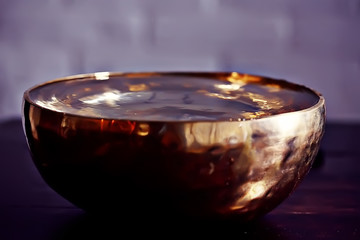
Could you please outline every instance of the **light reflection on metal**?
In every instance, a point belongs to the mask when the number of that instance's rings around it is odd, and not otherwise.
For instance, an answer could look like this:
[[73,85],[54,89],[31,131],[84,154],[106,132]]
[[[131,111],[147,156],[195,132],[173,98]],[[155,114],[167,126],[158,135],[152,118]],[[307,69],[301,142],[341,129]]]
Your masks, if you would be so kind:
[[244,118],[249,119],[255,119],[263,117],[268,115],[270,114],[263,111],[258,111],[256,112],[249,112],[243,113]]
[[94,73],[94,76],[96,80],[108,80],[110,75],[110,73],[108,72],[96,72],[98,73]]
[[100,130],[103,131],[104,129],[104,119],[101,119],[100,122]]
[[231,91],[237,91],[244,85],[236,84],[215,84],[214,87],[222,90]]
[[265,85],[267,90],[270,92],[274,92],[272,93],[279,92],[281,90],[281,86],[278,84],[273,83],[271,84],[267,84]]
[[263,110],[267,110],[274,109],[274,110],[282,108],[284,104],[282,100],[280,98],[272,96],[268,97],[266,97],[260,94],[249,92],[247,92],[243,94],[245,96],[252,100],[255,103]]
[[30,121],[32,137],[36,140],[38,140],[38,135],[36,126],[37,127],[39,125],[40,119],[40,113],[39,115],[40,109],[38,108],[30,108],[29,111],[29,115],[32,116],[29,120]]
[[140,91],[145,91],[149,89],[148,85],[141,83],[143,84],[130,84],[128,85],[129,91],[135,92]]
[[236,121],[232,122],[198,123],[197,122],[189,123],[184,124],[183,129],[182,141],[183,141],[185,145],[188,152],[200,152],[204,150],[202,146],[223,146],[220,151],[225,152],[229,148],[237,147],[245,141],[248,133],[244,127]]
[[147,136],[149,134],[150,128],[149,124],[145,123],[141,123],[138,125],[137,134],[140,136]]
[[228,81],[234,83],[242,85],[244,85],[249,82],[254,82],[261,81],[261,77],[245,74],[238,73],[236,72],[232,72],[227,78]]
[[237,210],[241,210],[246,207],[248,207],[248,203],[254,200],[254,199],[261,198],[270,187],[269,188],[269,183],[262,180],[260,181],[256,182],[250,182],[244,185],[240,191],[245,193],[244,194],[244,195],[238,199],[236,201],[231,207],[231,210],[235,211]]

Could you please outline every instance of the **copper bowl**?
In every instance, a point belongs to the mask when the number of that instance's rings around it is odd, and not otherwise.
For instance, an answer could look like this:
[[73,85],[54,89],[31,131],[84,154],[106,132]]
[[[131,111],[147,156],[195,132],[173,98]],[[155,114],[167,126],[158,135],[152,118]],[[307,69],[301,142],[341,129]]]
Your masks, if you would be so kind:
[[325,106],[324,98],[318,93],[306,87],[285,81],[233,72],[225,73],[188,73],[184,72],[156,73],[116,73],[103,72],[94,74],[78,75],[54,80],[32,88],[23,93],[23,120],[25,132],[34,163],[48,185],[73,204],[90,212],[108,213],[113,212],[145,215],[151,213],[167,213],[191,216],[223,218],[234,217],[245,220],[253,219],[270,211],[287,198],[308,172],[317,153],[324,130]]

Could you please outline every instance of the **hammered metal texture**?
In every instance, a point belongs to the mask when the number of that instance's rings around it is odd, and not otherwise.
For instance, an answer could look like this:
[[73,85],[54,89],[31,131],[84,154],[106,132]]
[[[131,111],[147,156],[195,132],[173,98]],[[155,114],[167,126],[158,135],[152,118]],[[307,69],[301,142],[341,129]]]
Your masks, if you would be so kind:
[[28,143],[36,166],[46,182],[61,195],[76,205],[89,211],[133,213],[166,212],[205,217],[238,217],[248,221],[270,211],[288,197],[309,171],[317,153],[324,130],[325,112],[325,101],[320,95],[319,101],[313,106],[303,110],[280,114],[253,120],[237,121],[171,121],[167,122],[155,121],[138,121],[92,118],[53,111],[37,105],[25,97],[23,120]]

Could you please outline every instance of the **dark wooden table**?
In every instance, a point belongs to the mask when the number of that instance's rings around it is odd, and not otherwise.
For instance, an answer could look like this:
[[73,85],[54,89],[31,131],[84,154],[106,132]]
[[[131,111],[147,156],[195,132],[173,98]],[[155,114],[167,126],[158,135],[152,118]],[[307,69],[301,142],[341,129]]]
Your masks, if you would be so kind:
[[320,152],[312,169],[305,179],[291,196],[273,211],[257,221],[245,224],[234,221],[230,222],[193,222],[184,220],[166,219],[159,222],[155,215],[148,218],[124,219],[120,215],[112,219],[105,216],[92,216],[75,207],[61,197],[47,186],[39,175],[32,162],[27,147],[20,119],[14,119],[0,122],[0,239],[85,239],[91,237],[97,237],[102,239],[107,237],[118,238],[131,234],[131,238],[138,236],[151,236],[172,238],[182,236],[189,238],[195,234],[199,236],[214,236],[221,233],[223,239],[227,235],[242,239],[360,239],[360,124],[350,124],[328,123]]

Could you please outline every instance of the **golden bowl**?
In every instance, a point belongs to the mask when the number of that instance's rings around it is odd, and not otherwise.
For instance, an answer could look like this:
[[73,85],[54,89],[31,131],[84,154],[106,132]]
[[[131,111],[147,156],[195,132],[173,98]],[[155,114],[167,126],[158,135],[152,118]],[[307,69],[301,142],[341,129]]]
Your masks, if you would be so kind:
[[212,73],[199,72],[139,73],[118,73],[101,72],[93,74],[79,75],[54,80],[32,88],[23,93],[23,122],[28,144],[36,167],[47,184],[63,197],[79,207],[91,212],[146,215],[152,213],[179,214],[187,216],[224,218],[231,217],[248,220],[258,217],[270,211],[287,198],[308,172],[317,153],[324,130],[325,114],[325,99],[318,93],[306,87],[285,81],[234,72]]

